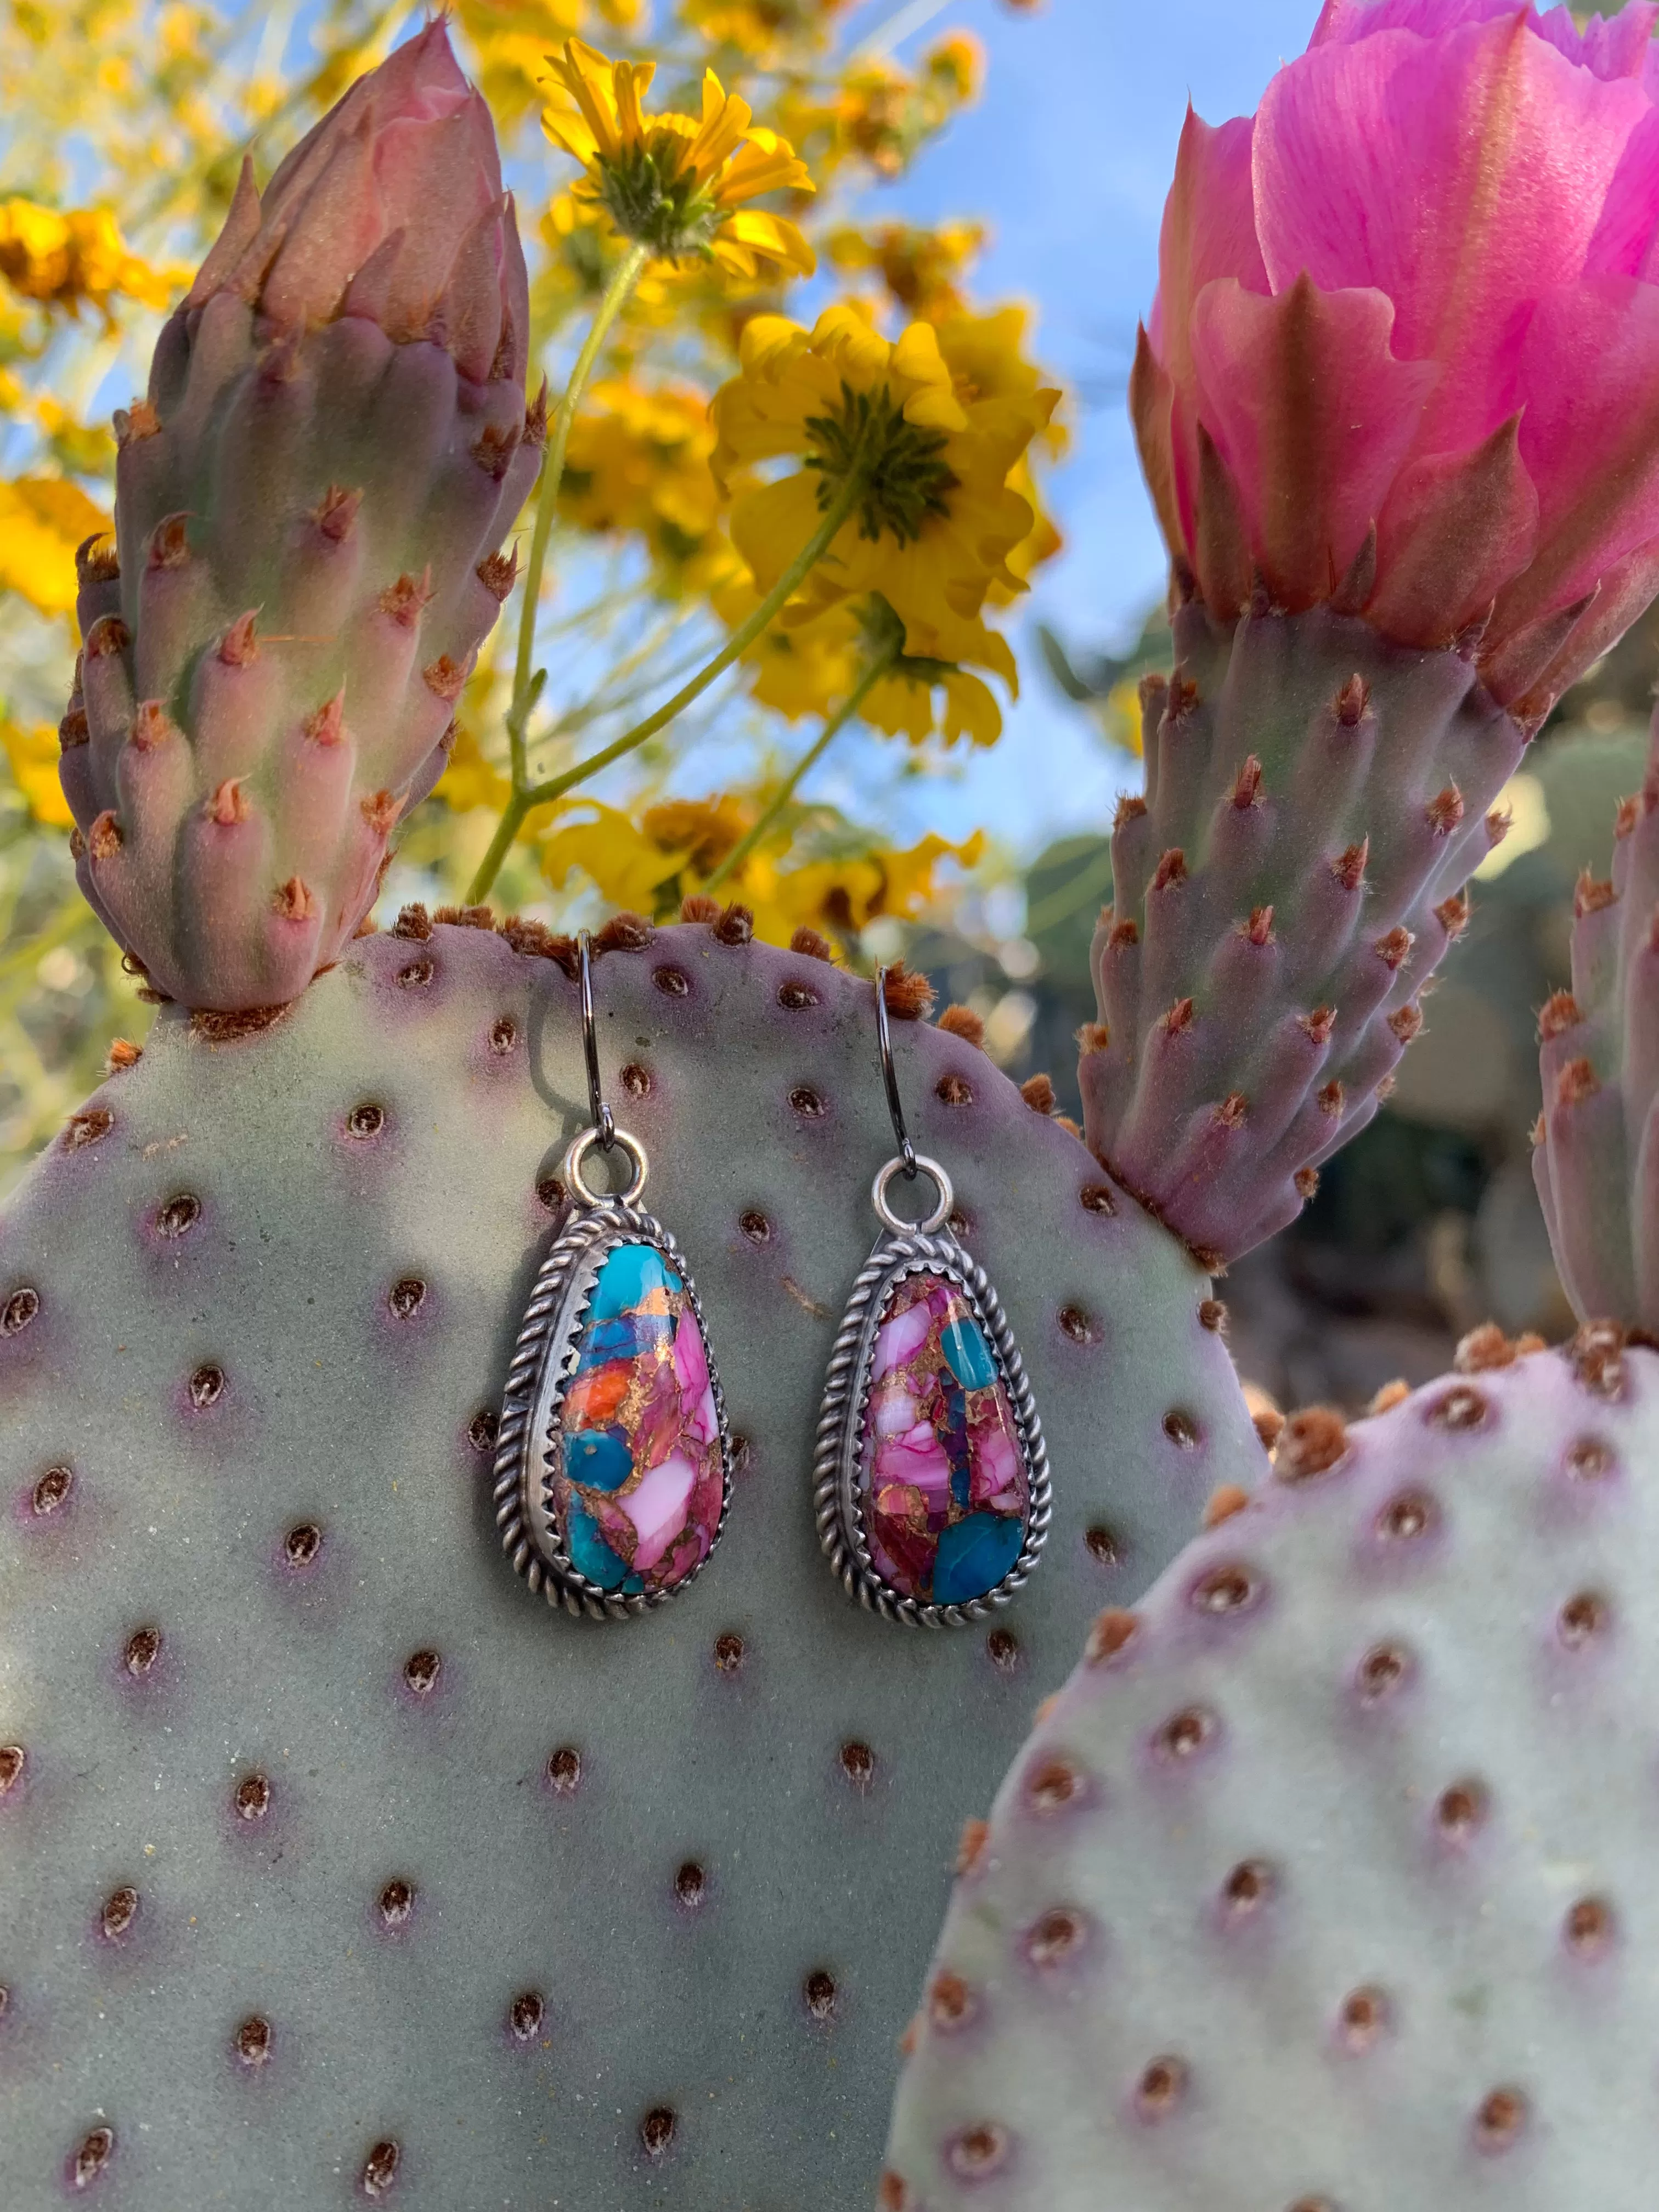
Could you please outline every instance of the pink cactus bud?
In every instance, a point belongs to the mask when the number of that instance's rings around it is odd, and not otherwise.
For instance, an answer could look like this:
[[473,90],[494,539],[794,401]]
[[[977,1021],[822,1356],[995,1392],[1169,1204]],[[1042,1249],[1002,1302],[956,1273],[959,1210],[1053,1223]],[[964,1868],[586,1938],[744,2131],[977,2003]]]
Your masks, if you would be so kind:
[[1181,587],[1191,584],[1223,620],[1253,604],[1243,562],[1254,563],[1262,601],[1295,611],[1332,599],[1404,645],[1467,649],[1493,695],[1528,728],[1645,607],[1659,581],[1659,166],[1651,160],[1659,94],[1645,3],[1578,32],[1567,12],[1489,0],[1327,0],[1307,52],[1278,71],[1254,117],[1211,128],[1189,112],[1163,228],[1159,293],[1134,363],[1130,401],[1145,465]]
[[300,332],[343,314],[368,317],[398,343],[425,338],[444,346],[472,382],[524,379],[528,331],[527,283],[510,200],[502,189],[499,158],[488,108],[459,70],[442,20],[433,22],[359,82],[283,160],[261,197],[246,167],[222,231],[198,274],[186,304],[194,310],[227,289],[251,301],[271,333]]

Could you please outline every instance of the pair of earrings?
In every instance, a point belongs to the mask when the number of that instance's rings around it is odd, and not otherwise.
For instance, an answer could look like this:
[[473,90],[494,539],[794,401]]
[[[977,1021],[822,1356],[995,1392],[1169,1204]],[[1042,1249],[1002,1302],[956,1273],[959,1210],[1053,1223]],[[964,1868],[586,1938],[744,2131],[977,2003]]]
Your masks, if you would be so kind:
[[[497,1521],[515,1568],[552,1603],[591,1617],[627,1617],[661,1605],[701,1573],[721,1534],[732,1500],[732,1449],[722,1394],[693,1279],[669,1230],[639,1206],[650,1164],[642,1145],[615,1122],[599,1079],[589,936],[580,938],[580,989],[591,1121],[568,1147],[562,1175],[574,1210],[539,1270],[505,1386],[495,1463]],[[881,1617],[913,1626],[961,1626],[1008,1601],[1034,1568],[1051,1518],[1046,1449],[1022,1362],[994,1288],[947,1226],[955,1200],[946,1170],[915,1150],[906,1128],[892,1053],[883,969],[875,987],[878,1054],[899,1152],[876,1173],[871,1197],[883,1229],[854,1287],[832,1354],[818,1429],[814,1477],[817,1532],[830,1566],[848,1593]],[[621,1150],[631,1173],[619,1194],[595,1193],[586,1178],[593,1153]],[[897,1178],[932,1182],[936,1201],[926,1217],[908,1224],[891,1207]]]

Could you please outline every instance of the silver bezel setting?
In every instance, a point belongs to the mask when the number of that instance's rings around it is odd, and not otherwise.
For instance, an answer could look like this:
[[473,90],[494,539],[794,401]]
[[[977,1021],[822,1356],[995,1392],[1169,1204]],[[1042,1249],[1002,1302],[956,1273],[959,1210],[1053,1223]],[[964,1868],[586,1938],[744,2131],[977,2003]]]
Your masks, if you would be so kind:
[[[908,1231],[881,1236],[854,1285],[832,1353],[817,1431],[814,1494],[819,1540],[833,1571],[848,1594],[881,1617],[908,1626],[953,1627],[971,1625],[1006,1606],[1030,1577],[1045,1541],[1052,1516],[1052,1494],[1046,1448],[1026,1372],[997,1293],[982,1268],[951,1236]],[[1006,1385],[1023,1449],[1030,1496],[1030,1516],[1022,1552],[1003,1580],[980,1599],[943,1607],[921,1601],[892,1588],[874,1567],[858,1506],[859,1444],[869,1395],[876,1335],[890,1291],[907,1277],[921,1273],[942,1273],[964,1292],[986,1330]]]
[[[635,1617],[673,1601],[702,1573],[721,1538],[732,1497],[732,1455],[723,1392],[696,1287],[672,1235],[655,1217],[622,1199],[601,1199],[581,1209],[558,1236],[539,1270],[511,1363],[502,1401],[495,1461],[495,1502],[504,1548],[517,1571],[550,1603],[578,1616],[611,1620]],[[708,1554],[672,1589],[630,1594],[606,1591],[579,1571],[560,1542],[552,1503],[551,1436],[576,1364],[578,1346],[597,1276],[608,1252],[620,1243],[646,1242],[659,1250],[682,1281],[702,1336],[718,1425],[722,1478],[721,1512]]]

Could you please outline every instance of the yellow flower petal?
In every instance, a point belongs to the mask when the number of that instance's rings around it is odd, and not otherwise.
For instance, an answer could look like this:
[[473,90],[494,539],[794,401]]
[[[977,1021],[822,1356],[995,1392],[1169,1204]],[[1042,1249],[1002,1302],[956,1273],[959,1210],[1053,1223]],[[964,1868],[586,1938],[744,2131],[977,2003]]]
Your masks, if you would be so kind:
[[714,249],[718,258],[728,246],[754,256],[758,256],[804,276],[812,276],[817,265],[815,254],[799,228],[788,220],[759,210],[740,210],[731,216],[715,240]]
[[70,828],[74,819],[62,791],[58,768],[61,749],[57,729],[51,724],[37,725],[27,730],[9,720],[0,720],[0,750],[3,751],[15,787],[21,792],[34,819],[49,827]]
[[688,158],[701,180],[713,176],[740,145],[751,122],[752,111],[742,98],[726,95],[712,70],[704,75],[702,123],[690,145]]
[[993,694],[979,678],[957,669],[945,677],[943,686],[947,705],[943,732],[948,744],[965,733],[974,744],[985,748],[994,744],[1000,737],[1003,726],[1001,712]]
[[12,589],[45,616],[70,612],[75,607],[78,589],[74,557],[76,549],[86,538],[110,528],[109,518],[76,485],[60,478],[27,477],[0,484],[0,589]]

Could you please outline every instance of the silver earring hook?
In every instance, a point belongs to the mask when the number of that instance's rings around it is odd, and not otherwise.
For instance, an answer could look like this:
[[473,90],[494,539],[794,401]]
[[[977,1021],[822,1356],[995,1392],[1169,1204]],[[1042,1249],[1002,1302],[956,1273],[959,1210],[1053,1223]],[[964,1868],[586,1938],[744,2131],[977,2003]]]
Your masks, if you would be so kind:
[[616,1139],[616,1127],[611,1108],[603,1097],[599,1060],[592,968],[592,935],[586,928],[579,933],[580,1007],[590,1106],[590,1121],[601,1150],[608,1153]]
[[878,967],[875,981],[878,1036],[883,1076],[891,1121],[907,1179],[914,1180],[917,1173],[917,1157],[907,1129],[896,1073],[886,996],[887,966]]
[[[877,1173],[872,1189],[872,1201],[881,1221],[894,1235],[915,1234],[931,1235],[942,1226],[953,1211],[954,1195],[950,1176],[938,1161],[916,1152],[908,1132],[897,1083],[886,999],[887,967],[878,969],[875,988],[878,1044],[886,1096],[899,1153]],[[922,1218],[910,1223],[892,1212],[887,1195],[894,1178],[900,1173],[913,1182],[920,1173],[934,1183],[937,1197],[933,1209]]]

